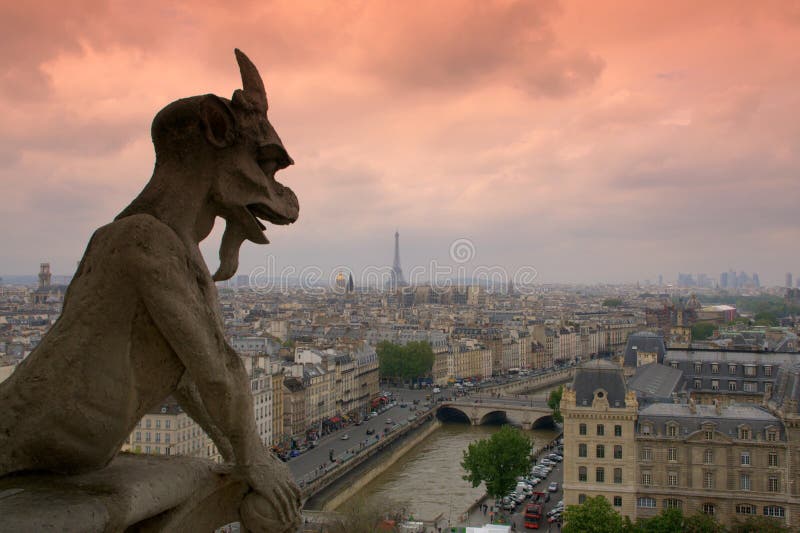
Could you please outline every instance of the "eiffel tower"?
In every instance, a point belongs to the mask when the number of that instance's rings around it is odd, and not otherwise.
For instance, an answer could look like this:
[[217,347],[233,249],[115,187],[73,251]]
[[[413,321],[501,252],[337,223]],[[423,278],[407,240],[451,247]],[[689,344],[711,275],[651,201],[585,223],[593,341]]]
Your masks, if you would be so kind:
[[399,244],[399,233],[396,229],[395,236],[395,248],[393,265],[391,273],[391,277],[389,283],[389,289],[395,289],[399,287],[403,287],[408,285],[404,278],[400,261]]

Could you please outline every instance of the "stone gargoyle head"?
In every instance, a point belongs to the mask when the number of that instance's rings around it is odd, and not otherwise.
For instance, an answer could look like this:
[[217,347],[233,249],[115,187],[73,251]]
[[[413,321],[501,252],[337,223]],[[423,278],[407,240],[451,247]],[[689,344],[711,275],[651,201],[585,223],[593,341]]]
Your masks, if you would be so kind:
[[235,53],[242,79],[242,89],[237,89],[230,100],[211,94],[180,99],[164,107],[153,120],[151,132],[156,154],[155,170],[152,178],[140,195],[117,218],[143,212],[165,215],[167,211],[188,207],[188,193],[196,191],[203,196],[203,209],[211,212],[211,225],[215,216],[225,218],[226,226],[219,252],[220,266],[212,278],[217,281],[228,279],[234,275],[238,267],[239,250],[244,240],[266,245],[269,241],[263,232],[266,228],[261,220],[282,225],[293,223],[299,216],[299,203],[293,191],[275,180],[275,173],[294,163],[267,117],[268,103],[265,88],[258,70],[245,54],[236,48]]

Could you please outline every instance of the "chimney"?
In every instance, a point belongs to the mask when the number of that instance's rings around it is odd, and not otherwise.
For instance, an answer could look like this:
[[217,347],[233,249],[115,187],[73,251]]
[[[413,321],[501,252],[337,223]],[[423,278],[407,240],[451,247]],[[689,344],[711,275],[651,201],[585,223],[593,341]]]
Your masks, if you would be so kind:
[[696,407],[694,399],[691,396],[689,399],[689,404],[688,402],[690,413],[692,414],[696,414]]

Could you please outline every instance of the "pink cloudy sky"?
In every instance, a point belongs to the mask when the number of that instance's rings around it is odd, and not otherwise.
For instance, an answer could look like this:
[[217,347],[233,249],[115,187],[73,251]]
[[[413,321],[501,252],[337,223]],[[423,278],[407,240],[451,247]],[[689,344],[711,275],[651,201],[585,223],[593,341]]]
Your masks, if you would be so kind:
[[[93,229],[111,220],[147,182],[154,162],[148,127],[155,112],[175,98],[211,92],[228,97],[240,84],[232,49],[241,47],[261,69],[270,97],[270,118],[297,164],[279,176],[300,198],[301,219],[291,227],[270,229],[270,247],[244,246],[241,273],[263,263],[268,252],[282,265],[360,268],[391,263],[394,228],[400,227],[405,270],[436,260],[447,264],[450,242],[470,238],[478,252],[471,265],[534,266],[541,282],[655,280],[659,273],[672,280],[679,271],[716,273],[731,268],[760,273],[762,282],[779,284],[788,270],[800,274],[800,12],[797,2],[741,1],[435,1],[223,2],[142,0],[135,2],[62,1],[3,2],[0,56],[0,274],[35,273],[41,260],[50,260],[56,273],[71,273]],[[213,270],[215,242],[205,247]]]

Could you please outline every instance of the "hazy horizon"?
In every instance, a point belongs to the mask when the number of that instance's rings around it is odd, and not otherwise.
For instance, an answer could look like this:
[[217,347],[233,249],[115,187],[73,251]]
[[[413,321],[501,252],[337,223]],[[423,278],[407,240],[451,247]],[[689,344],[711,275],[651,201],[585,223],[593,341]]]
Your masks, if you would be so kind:
[[[0,81],[0,226],[0,273],[35,276],[40,262],[50,262],[54,274],[71,274],[92,232],[120,212],[148,181],[155,160],[148,132],[155,112],[177,98],[212,92],[228,98],[240,84],[232,49],[241,47],[261,70],[270,100],[269,116],[296,164],[277,175],[300,198],[300,219],[292,226],[267,228],[270,246],[243,246],[240,273],[250,272],[273,254],[281,265],[360,268],[392,264],[394,228],[400,228],[403,268],[450,261],[451,243],[468,238],[476,251],[468,266],[534,267],[538,283],[628,283],[676,279],[678,272],[705,273],[714,279],[729,269],[759,274],[763,286],[781,286],[786,272],[800,275],[800,186],[800,69],[800,7],[791,1],[671,3],[554,1],[440,2],[413,5],[387,1],[320,2],[299,7],[294,2],[244,2],[221,6],[211,2],[139,2],[136,10],[105,2],[86,0],[75,6],[41,1],[0,6],[6,25]],[[220,220],[203,250],[213,272],[222,225]]]

